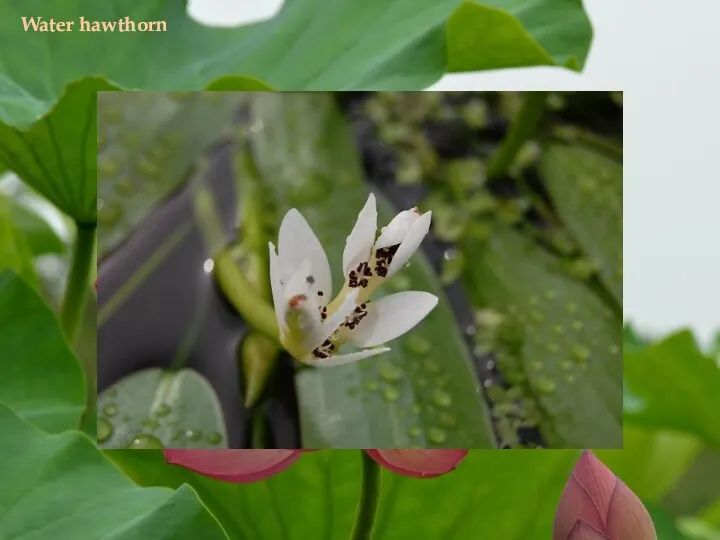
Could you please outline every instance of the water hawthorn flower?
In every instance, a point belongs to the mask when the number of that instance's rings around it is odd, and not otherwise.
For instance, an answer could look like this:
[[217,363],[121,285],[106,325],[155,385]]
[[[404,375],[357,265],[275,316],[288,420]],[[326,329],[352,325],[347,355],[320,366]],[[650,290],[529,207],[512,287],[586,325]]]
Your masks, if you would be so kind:
[[[421,213],[415,208],[399,212],[377,236],[377,214],[375,197],[371,193],[346,241],[343,258],[344,287],[332,301],[331,272],[327,257],[318,239],[305,219],[296,209],[289,210],[282,221],[279,231],[277,253],[274,244],[270,243],[270,280],[281,345],[299,362],[322,367],[344,364],[389,351],[383,344],[402,335],[418,324],[437,304],[439,298],[427,292],[409,291],[392,294],[371,302],[370,296],[380,285],[399,271],[418,248],[430,228],[431,212]],[[361,349],[354,352],[336,354],[339,348],[346,343]]]
[[[303,453],[316,450],[284,450],[280,449],[224,450],[165,449],[164,454],[167,463],[181,466],[208,477],[223,481],[235,483],[247,483],[263,480],[281,472],[296,462]],[[431,450],[365,450],[372,459],[387,469],[400,474],[420,478],[432,478],[452,471],[467,454],[468,450],[455,450],[433,449]]]
[[560,499],[554,522],[553,540],[658,540],[651,517],[637,496],[598,459],[589,451],[584,451],[567,482]]

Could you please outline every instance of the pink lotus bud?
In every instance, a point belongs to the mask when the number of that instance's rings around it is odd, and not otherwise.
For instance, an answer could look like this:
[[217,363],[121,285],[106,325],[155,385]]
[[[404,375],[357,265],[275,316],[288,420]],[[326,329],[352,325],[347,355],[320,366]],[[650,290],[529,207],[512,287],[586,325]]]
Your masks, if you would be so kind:
[[284,470],[297,461],[303,450],[279,450],[273,449],[241,450],[227,450],[165,449],[163,453],[168,463],[182,466],[209,477],[228,482],[239,483],[253,482],[268,478]]
[[469,450],[445,450],[441,449],[425,450],[377,450],[369,449],[365,450],[374,460],[387,469],[403,475],[421,478],[429,478],[438,476],[451,471],[463,460]]
[[567,482],[559,501],[554,523],[553,540],[658,540],[651,517],[638,497],[598,459],[589,451],[584,451]]

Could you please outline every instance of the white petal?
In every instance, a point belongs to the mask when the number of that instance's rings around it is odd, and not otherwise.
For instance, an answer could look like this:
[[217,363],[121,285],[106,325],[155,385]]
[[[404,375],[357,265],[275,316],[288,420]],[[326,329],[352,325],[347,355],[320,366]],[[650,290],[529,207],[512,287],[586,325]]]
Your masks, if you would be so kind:
[[322,290],[324,299],[329,299],[332,293],[331,286],[331,273],[328,259],[320,242],[308,223],[298,210],[293,208],[286,213],[280,226],[278,242],[278,254],[281,280],[287,281],[304,259],[310,260],[311,269],[309,273],[314,281],[309,288],[313,295]]
[[356,289],[348,293],[340,307],[324,321],[322,322],[313,342],[309,344],[309,349],[314,349],[322,345],[345,320],[351,314],[357,306],[358,289]]
[[407,291],[389,295],[373,302],[368,305],[368,313],[350,333],[350,341],[360,347],[372,347],[394,339],[407,332],[424,319],[427,315],[438,303],[438,298],[434,295],[426,292],[414,291]]
[[269,267],[271,288],[276,319],[278,326],[280,339],[282,339],[284,324],[284,305],[283,288],[280,279],[280,272],[277,253],[273,243],[269,241]]
[[376,200],[374,194],[370,193],[363,209],[359,212],[357,220],[350,234],[347,238],[343,256],[343,267],[344,275],[347,275],[351,269],[356,267],[359,263],[369,260],[370,254],[375,240],[377,227],[377,219]]
[[414,224],[421,216],[419,212],[415,209],[401,211],[393,218],[388,225],[382,228],[381,233],[375,244],[375,248],[377,249],[399,244],[403,241]]
[[387,277],[390,277],[403,268],[403,267],[418,248],[429,231],[431,220],[431,211],[425,213],[415,222],[402,242],[394,256],[392,261],[388,269]]
[[346,354],[336,355],[324,359],[310,358],[303,360],[303,363],[316,367],[324,368],[325,367],[332,367],[355,362],[359,360],[380,354],[392,350],[388,347],[379,347]]

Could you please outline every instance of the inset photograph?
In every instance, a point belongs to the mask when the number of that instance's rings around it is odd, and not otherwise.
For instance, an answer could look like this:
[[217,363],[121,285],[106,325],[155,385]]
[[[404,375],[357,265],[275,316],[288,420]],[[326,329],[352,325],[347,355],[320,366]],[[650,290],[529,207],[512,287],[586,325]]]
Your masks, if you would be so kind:
[[259,92],[103,92],[98,94],[98,148],[97,439],[101,448],[282,448],[286,449],[537,448],[622,448],[622,92],[383,92],[299,93]]

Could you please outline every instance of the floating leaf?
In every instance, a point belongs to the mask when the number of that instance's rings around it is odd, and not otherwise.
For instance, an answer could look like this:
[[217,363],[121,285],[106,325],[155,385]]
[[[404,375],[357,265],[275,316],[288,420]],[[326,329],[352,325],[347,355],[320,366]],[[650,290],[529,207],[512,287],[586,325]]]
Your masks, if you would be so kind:
[[136,372],[109,387],[98,396],[98,442],[102,448],[227,448],[227,437],[221,408],[211,384],[194,370],[167,371],[154,368]]
[[623,235],[622,230],[623,209],[622,192],[622,165],[604,155],[582,147],[556,144],[548,147],[543,153],[540,165],[541,175],[565,224],[599,271],[600,278],[618,304],[622,306]]
[[500,311],[507,318],[507,324],[517,336],[517,350],[498,353],[509,354],[517,373],[503,373],[526,386],[540,406],[542,414],[540,425],[541,431],[550,447],[594,448],[617,448],[622,446],[622,373],[621,340],[622,324],[620,318],[607,308],[585,285],[565,276],[555,258],[517,232],[498,225],[486,247],[470,243],[463,248],[467,255],[473,253],[473,263],[466,266],[466,277],[474,302]]
[[19,277],[11,271],[0,272],[0,401],[10,406],[22,417],[46,431],[54,433],[78,427],[85,404],[85,384],[80,365],[74,356],[53,313],[40,297]]
[[140,488],[120,473],[81,433],[73,431],[50,436],[25,422],[0,402],[0,454],[4,457],[0,462],[0,519],[3,539],[37,539],[51,537],[55,540],[72,540],[110,538],[121,540],[148,538],[160,540],[227,540],[227,536],[190,487],[181,485],[176,492],[166,488]]
[[[303,445],[310,448],[463,447],[492,447],[494,443],[478,381],[470,356],[438,280],[422,253],[417,253],[408,267],[389,281],[388,288],[428,291],[440,297],[440,303],[418,327],[390,344],[392,352],[357,363],[326,369],[303,370],[296,376]],[[362,181],[358,156],[346,124],[335,108],[331,96],[320,94],[264,94],[252,101],[253,119],[263,125],[252,141],[259,172],[275,194],[278,204],[278,222],[288,208],[297,207],[318,235],[328,255],[334,275],[334,290],[338,291],[341,280],[341,260],[346,238],[369,193]],[[387,223],[396,212],[377,191],[379,223]]]
[[211,93],[191,94],[180,100],[167,93],[148,93],[103,92],[98,95],[99,131],[98,164],[99,222],[99,252],[101,256],[113,249],[132,232],[139,223],[150,213],[157,203],[182,185],[188,178],[187,174],[192,165],[207,148],[218,139],[223,129],[227,127],[243,98],[239,93],[215,94]]

